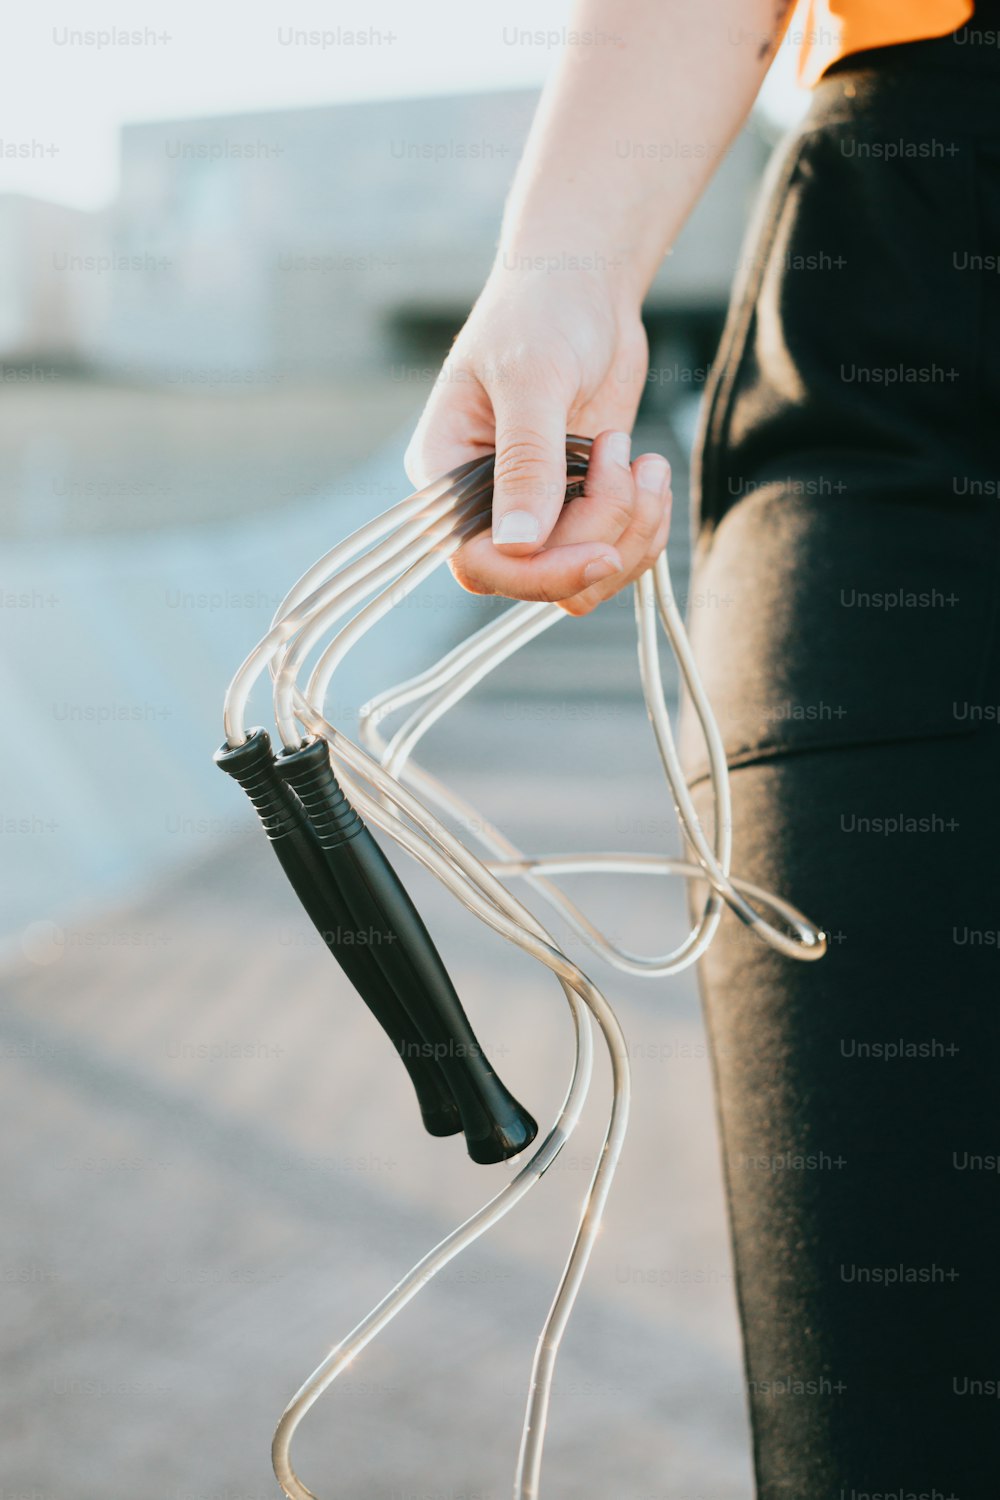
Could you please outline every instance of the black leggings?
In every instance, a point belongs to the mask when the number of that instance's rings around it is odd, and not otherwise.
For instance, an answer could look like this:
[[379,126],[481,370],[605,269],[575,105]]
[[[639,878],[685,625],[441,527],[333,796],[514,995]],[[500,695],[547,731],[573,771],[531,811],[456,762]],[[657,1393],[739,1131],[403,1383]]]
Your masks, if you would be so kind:
[[[719,717],[733,776],[734,872],[786,896],[830,931],[830,952],[817,964],[795,963],[763,947],[728,913],[700,973],[715,1072],[760,1500],[995,1499],[1000,1490],[1000,670],[994,624],[1000,563],[1000,76],[906,62],[903,48],[898,62],[842,69],[820,87],[806,125],[782,149],[743,267],[707,406],[691,624],[697,655]],[[682,745],[700,816],[711,821],[703,755],[689,720]]]

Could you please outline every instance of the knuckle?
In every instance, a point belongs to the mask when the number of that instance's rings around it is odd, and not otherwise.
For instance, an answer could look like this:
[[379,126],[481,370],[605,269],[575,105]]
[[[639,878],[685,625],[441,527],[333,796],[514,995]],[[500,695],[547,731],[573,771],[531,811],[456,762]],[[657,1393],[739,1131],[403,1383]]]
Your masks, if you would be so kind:
[[658,555],[666,539],[665,534],[659,525],[654,525],[643,537],[639,555],[643,568]]
[[565,376],[564,362],[555,347],[543,346],[530,338],[510,337],[494,349],[492,361],[483,373],[488,386],[499,393],[519,392],[529,388],[538,392],[561,389]]
[[635,534],[644,550],[653,543],[655,539],[666,526],[669,516],[669,511],[665,512],[663,507],[658,501],[640,508],[635,520]]
[[601,492],[598,496],[601,506],[602,518],[615,528],[615,534],[620,537],[632,523],[635,512],[634,496],[630,493]]
[[660,531],[659,518],[653,518],[652,522],[643,526],[638,535],[640,555],[645,558],[655,554],[657,550],[657,541]]
[[510,491],[512,489],[523,495],[545,500],[550,499],[555,486],[550,470],[552,456],[544,439],[538,434],[522,433],[511,439],[503,441],[497,452],[494,470],[494,482]]
[[667,544],[670,532],[669,516],[662,520],[657,530],[653,540],[652,549],[654,558],[660,554]]

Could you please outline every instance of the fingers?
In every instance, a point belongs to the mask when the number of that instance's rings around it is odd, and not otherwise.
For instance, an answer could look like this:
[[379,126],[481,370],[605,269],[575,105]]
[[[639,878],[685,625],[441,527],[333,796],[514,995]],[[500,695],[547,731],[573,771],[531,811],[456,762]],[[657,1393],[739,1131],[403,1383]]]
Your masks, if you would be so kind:
[[467,543],[451,562],[456,578],[467,590],[529,600],[557,600],[570,614],[583,615],[644,572],[666,544],[670,511],[670,471],[665,457],[647,453],[628,464],[629,439],[625,433],[607,432],[595,439],[583,495],[564,506],[545,546],[528,556],[513,556],[495,545],[489,536],[480,536]]
[[[567,400],[558,393],[559,382],[521,359],[497,366],[488,377],[479,378],[468,364],[456,357],[446,361],[440,380],[424,409],[403,460],[408,477],[418,489],[467,460],[495,450],[492,519],[496,557],[526,558],[542,549],[562,509],[565,493]],[[502,592],[500,574],[483,578],[481,591]],[[576,575],[601,552],[597,545],[578,563]],[[543,571],[552,573],[551,563]]]
[[526,377],[514,396],[515,382],[496,382],[491,393],[478,381],[470,381],[458,402],[452,389],[435,391],[407,453],[407,471],[419,486],[491,446],[489,426],[495,414],[497,427],[492,536],[480,536],[467,543],[451,561],[457,581],[470,592],[534,601],[558,601],[569,614],[582,615],[638,577],[653,562],[666,543],[670,502],[669,467],[662,456],[644,453],[630,464],[630,438],[624,431],[608,430],[594,439],[582,495],[565,505],[565,414],[561,399],[523,395],[529,388],[537,393],[538,383]]
[[523,557],[533,555],[544,545],[562,509],[566,485],[566,438],[567,404],[555,390],[547,391],[528,375],[523,380],[499,379],[491,390],[496,424],[496,455],[494,477],[492,538],[500,556]]
[[467,543],[452,560],[452,569],[458,582],[470,592],[478,594],[498,594],[522,600],[556,602],[578,594],[597,583],[621,573],[623,565],[617,549],[606,543],[584,543],[542,550],[529,557],[509,557],[496,548],[489,536],[483,535]]
[[[631,583],[651,566],[667,543],[671,509],[670,468],[665,458],[655,453],[641,455],[631,465],[635,502],[628,524],[616,541],[616,548],[623,562],[622,571],[612,579],[589,580],[587,588],[560,601],[566,611],[574,615],[587,614],[598,604]],[[573,508],[574,503],[567,507],[567,520]]]
[[629,464],[630,438],[627,433],[610,431],[595,438],[582,496],[563,509],[565,489],[565,435],[560,438],[563,461],[558,519],[550,528],[548,544],[540,549],[537,544],[497,546],[497,485],[494,481],[493,536],[475,538],[458,553],[452,564],[457,580],[471,592],[499,594],[526,600],[562,600],[621,573],[625,564],[615,544],[632,522],[637,498]]
[[550,547],[598,539],[616,543],[632,522],[637,499],[630,462],[631,438],[627,432],[607,430],[594,439],[582,494],[564,507],[549,539]]

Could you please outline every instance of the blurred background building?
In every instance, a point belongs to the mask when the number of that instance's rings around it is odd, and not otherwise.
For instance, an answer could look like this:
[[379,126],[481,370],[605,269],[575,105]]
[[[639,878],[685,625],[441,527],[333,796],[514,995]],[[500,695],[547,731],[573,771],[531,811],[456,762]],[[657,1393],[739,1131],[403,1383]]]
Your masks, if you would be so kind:
[[[463,320],[492,262],[503,201],[533,113],[537,91],[359,102],[330,107],[128,125],[122,132],[120,194],[109,210],[90,214],[13,195],[1,198],[5,268],[0,320],[0,358],[17,364],[40,358],[101,374],[178,382],[194,367],[264,380],[287,376],[374,373],[401,379],[417,357],[434,360]],[[650,328],[708,358],[764,152],[761,136],[748,130],[729,153],[688,229],[656,278],[646,302]],[[718,144],[664,140],[615,143],[623,153],[654,151],[666,159],[722,155]]]

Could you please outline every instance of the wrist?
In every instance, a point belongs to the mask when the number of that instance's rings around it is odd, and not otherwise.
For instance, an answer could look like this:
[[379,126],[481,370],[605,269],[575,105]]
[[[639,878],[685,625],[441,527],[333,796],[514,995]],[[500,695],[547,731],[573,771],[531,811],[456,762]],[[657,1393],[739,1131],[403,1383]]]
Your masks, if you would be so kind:
[[517,178],[507,203],[499,237],[496,266],[511,270],[535,265],[552,275],[585,275],[601,285],[618,308],[638,310],[664,254],[666,227],[653,207],[657,196],[647,178],[616,173],[610,180],[584,163],[564,162],[558,173],[553,165]]
[[520,233],[500,240],[488,280],[494,292],[505,299],[512,295],[536,292],[548,302],[583,301],[611,315],[617,324],[639,319],[645,287],[633,257],[621,246],[599,241],[589,243],[586,234],[574,235],[563,234]]

